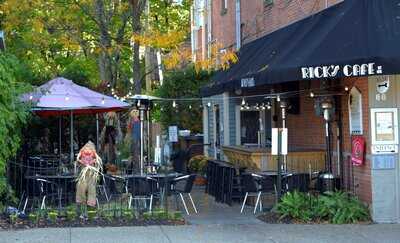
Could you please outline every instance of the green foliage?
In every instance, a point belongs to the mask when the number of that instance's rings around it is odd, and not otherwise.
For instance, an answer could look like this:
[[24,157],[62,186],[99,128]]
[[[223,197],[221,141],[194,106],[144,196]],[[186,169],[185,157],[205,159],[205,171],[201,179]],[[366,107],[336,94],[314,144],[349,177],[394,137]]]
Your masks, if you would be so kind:
[[103,218],[109,222],[112,222],[114,219],[114,212],[113,212],[110,210],[106,210],[102,212],[102,218]]
[[[163,85],[158,88],[154,93],[155,96],[171,99],[176,98],[195,97],[199,97],[200,88],[209,82],[212,73],[203,71],[196,72],[192,66],[182,70],[173,71],[166,74]],[[164,128],[165,128],[171,125],[176,125],[181,129],[188,129],[195,133],[202,131],[202,123],[200,122],[202,118],[202,110],[200,107],[200,102],[184,102],[184,103],[177,101],[177,108],[172,107],[172,102],[168,101],[155,108],[152,115],[153,119],[160,121]]]
[[36,213],[30,213],[28,216],[29,220],[33,223],[37,223],[39,219],[39,215]]
[[0,141],[2,141],[0,148],[0,207],[2,207],[6,204],[12,204],[16,202],[13,192],[7,182],[6,175],[6,162],[15,155],[20,145],[21,139],[21,131],[29,116],[29,107],[23,104],[19,100],[19,95],[24,92],[28,91],[29,85],[22,82],[22,68],[16,57],[2,53],[0,55]]
[[9,215],[10,222],[11,224],[15,224],[17,222],[18,216],[17,214],[13,214]]
[[369,220],[370,217],[368,209],[356,198],[353,196],[348,195],[344,192],[337,191],[339,192],[331,192],[321,196],[318,199],[318,205],[316,208],[316,215],[320,218],[329,220],[331,223],[338,224],[356,223],[356,222]]
[[49,220],[53,223],[55,223],[57,220],[58,216],[58,212],[56,211],[49,211],[47,215]]
[[319,196],[315,196],[295,191],[296,192],[289,192],[284,195],[281,200],[276,206],[276,210],[282,218],[288,217],[302,222],[319,221],[328,221],[334,224],[341,224],[356,223],[362,221],[366,221],[370,219],[369,211],[358,199],[353,196],[351,196],[344,192],[331,192]]
[[176,211],[174,212],[169,212],[169,214],[168,218],[172,220],[180,220],[184,217],[183,216],[181,211]]
[[67,220],[69,221],[73,221],[77,218],[77,214],[75,210],[69,210],[66,212]]
[[87,214],[88,212],[88,219],[92,221],[96,218],[97,214],[97,211],[95,210],[88,210]]
[[77,58],[65,66],[64,70],[62,71],[61,76],[74,81],[76,83],[80,85],[92,87],[96,87],[99,83],[98,76],[98,68],[96,63],[95,60],[87,58]]
[[281,200],[276,207],[277,212],[281,215],[281,218],[289,217],[303,222],[307,222],[311,220],[313,215],[312,210],[310,206],[312,200],[310,196],[299,192],[295,191],[293,192],[289,192],[284,195]]
[[188,166],[190,170],[190,172],[195,173],[197,173],[201,175],[205,175],[207,166],[207,157],[202,155],[198,155],[193,157],[189,160]]
[[127,209],[123,211],[122,210],[122,215],[125,220],[129,220],[128,221],[133,219],[134,218],[134,214],[132,210],[128,209]]

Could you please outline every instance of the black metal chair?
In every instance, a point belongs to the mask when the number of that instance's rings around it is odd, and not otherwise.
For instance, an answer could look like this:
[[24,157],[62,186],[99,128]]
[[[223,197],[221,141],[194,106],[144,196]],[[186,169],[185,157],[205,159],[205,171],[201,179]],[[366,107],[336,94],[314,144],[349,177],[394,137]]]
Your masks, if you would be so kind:
[[29,200],[33,200],[31,208],[33,208],[35,199],[36,200],[38,200],[40,204],[40,208],[41,210],[46,208],[46,199],[50,197],[54,197],[57,198],[58,196],[58,185],[55,183],[51,181],[40,178],[36,178],[32,180],[32,183],[28,183],[26,189],[23,194],[21,198],[21,202],[25,201],[24,202],[22,210],[22,213],[25,213]]
[[146,201],[150,199],[149,209],[150,213],[152,210],[153,200],[155,196],[157,196],[159,192],[158,189],[157,180],[153,178],[149,177],[134,177],[136,178],[131,178],[127,180],[127,191],[131,193],[130,198],[129,196],[128,208],[131,208],[132,203],[132,199],[134,202],[136,206],[136,200],[143,200],[145,203],[145,208],[146,206]]
[[261,212],[262,210],[262,200],[261,200],[263,195],[275,193],[276,196],[276,188],[275,181],[273,177],[263,175],[263,176],[257,174],[251,173],[253,174],[243,174],[241,179],[242,183],[242,187],[246,193],[243,202],[241,209],[241,213],[242,213],[248,197],[257,197],[256,202],[253,213],[255,214],[257,210],[258,205]]
[[178,195],[179,194],[185,209],[185,210],[188,216],[189,212],[184,199],[183,194],[188,194],[190,200],[194,209],[195,213],[198,213],[197,209],[191,196],[191,192],[193,185],[194,179],[195,181],[196,175],[194,174],[190,175],[187,175],[175,178],[175,179],[171,181],[171,189],[170,191],[176,195]]

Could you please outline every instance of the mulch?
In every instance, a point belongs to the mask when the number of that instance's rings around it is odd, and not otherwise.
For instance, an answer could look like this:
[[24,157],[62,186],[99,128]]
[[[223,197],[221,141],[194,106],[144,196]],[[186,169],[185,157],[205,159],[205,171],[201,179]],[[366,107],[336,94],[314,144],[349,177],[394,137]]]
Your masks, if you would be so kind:
[[65,218],[58,218],[55,223],[47,219],[41,219],[37,222],[33,222],[28,219],[22,219],[18,218],[14,224],[10,223],[10,219],[4,217],[0,217],[0,228],[6,230],[16,230],[38,228],[48,228],[81,227],[111,227],[134,226],[140,226],[163,225],[169,225],[173,226],[178,225],[185,225],[186,223],[184,219],[179,220],[161,219],[135,219],[129,220],[121,218],[115,218],[111,220],[101,218],[97,218],[92,220],[86,219],[77,219],[73,221],[68,220]]

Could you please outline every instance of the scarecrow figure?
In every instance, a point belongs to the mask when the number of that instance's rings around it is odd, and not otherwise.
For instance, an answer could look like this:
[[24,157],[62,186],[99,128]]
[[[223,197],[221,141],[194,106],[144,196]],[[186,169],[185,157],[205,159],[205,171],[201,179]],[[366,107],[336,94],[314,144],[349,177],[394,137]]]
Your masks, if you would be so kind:
[[101,158],[97,155],[96,151],[95,146],[90,140],[82,147],[77,156],[77,161],[80,168],[79,174],[77,178],[76,193],[76,201],[79,211],[81,206],[85,206],[96,207],[96,190],[97,180],[99,176],[102,172],[102,162]]
[[115,164],[117,157],[117,144],[121,143],[122,137],[122,133],[120,123],[118,116],[115,112],[109,112],[105,114],[105,125],[102,131],[100,136],[100,140],[102,155],[105,164]]

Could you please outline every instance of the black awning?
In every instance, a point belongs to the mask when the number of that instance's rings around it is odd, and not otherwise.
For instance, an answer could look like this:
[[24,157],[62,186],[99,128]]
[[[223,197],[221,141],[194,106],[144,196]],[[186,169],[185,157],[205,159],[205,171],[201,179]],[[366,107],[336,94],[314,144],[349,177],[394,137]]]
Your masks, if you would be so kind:
[[239,61],[226,71],[220,71],[215,74],[210,84],[201,89],[202,96],[208,96],[237,89],[269,84],[274,84],[293,81],[327,78],[339,78],[353,76],[386,75],[400,73],[400,0],[346,0],[345,1],[249,43],[243,46],[238,53]]

